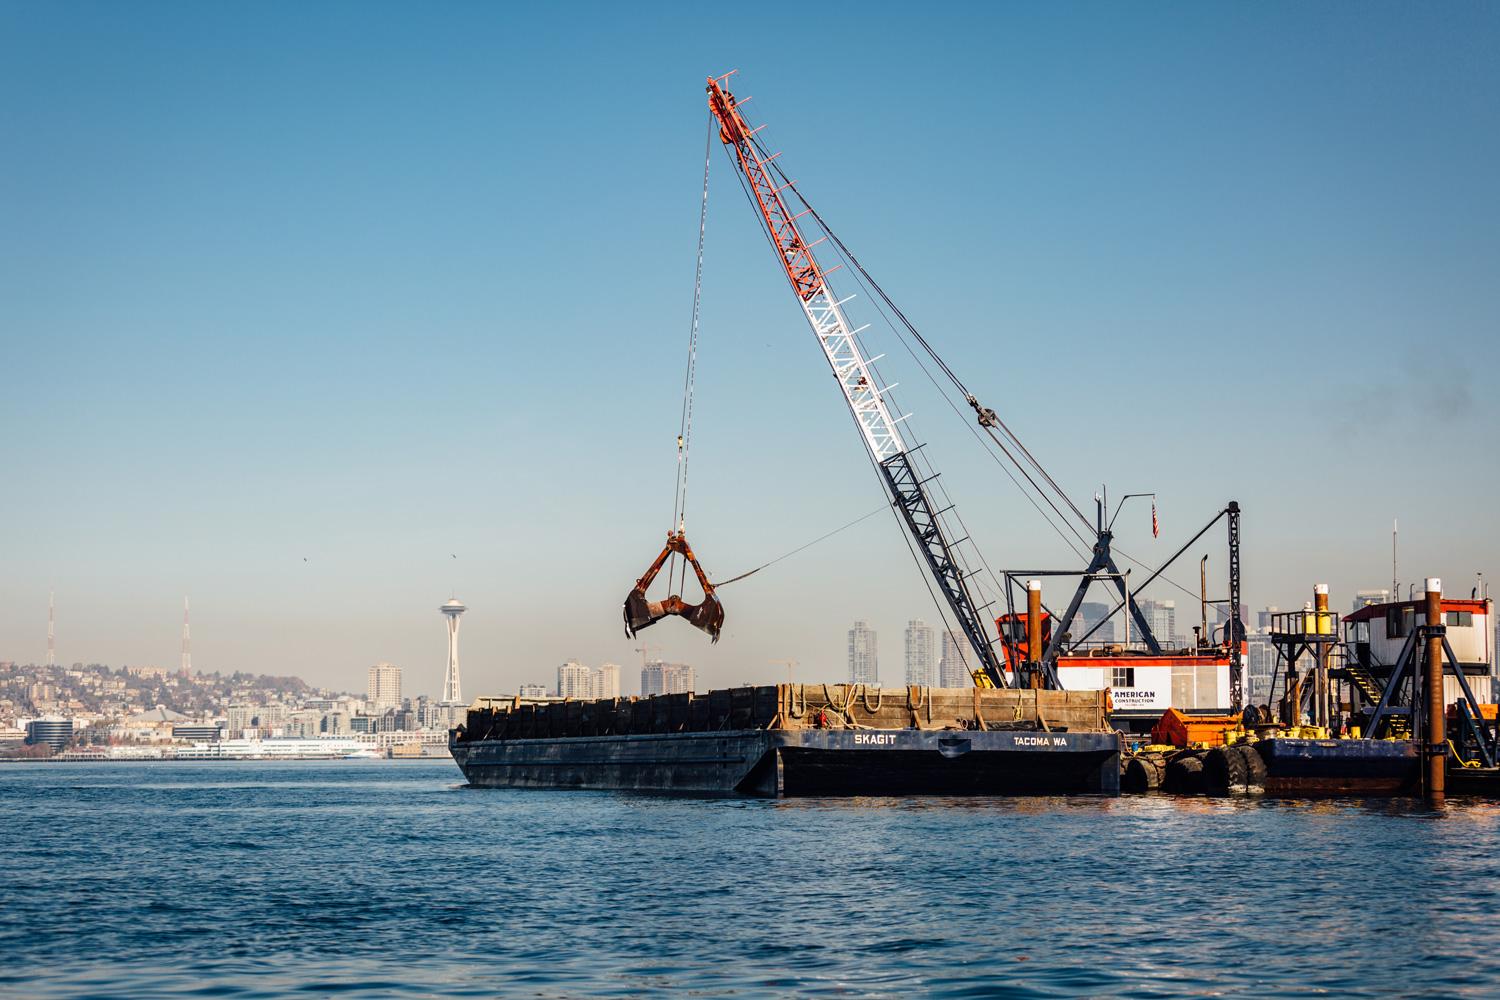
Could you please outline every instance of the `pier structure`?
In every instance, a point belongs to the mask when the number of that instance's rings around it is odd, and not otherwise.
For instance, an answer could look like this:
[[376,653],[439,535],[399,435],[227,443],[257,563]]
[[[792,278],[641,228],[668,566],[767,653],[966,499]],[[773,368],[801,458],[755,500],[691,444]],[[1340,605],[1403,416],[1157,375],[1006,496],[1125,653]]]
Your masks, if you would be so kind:
[[[1314,586],[1314,599],[1298,611],[1280,612],[1272,615],[1270,637],[1277,656],[1277,668],[1272,675],[1272,686],[1267,696],[1269,701],[1275,693],[1276,680],[1281,677],[1285,682],[1279,719],[1282,724],[1293,727],[1308,725],[1331,728],[1333,703],[1330,680],[1336,653],[1341,645],[1338,614],[1329,610],[1328,588],[1325,583]],[[1305,674],[1300,666],[1304,660],[1310,661]]]
[[459,664],[458,641],[460,618],[468,608],[455,597],[442,605],[438,610],[445,616],[448,635],[448,652],[443,689],[442,704],[455,705],[462,702]]

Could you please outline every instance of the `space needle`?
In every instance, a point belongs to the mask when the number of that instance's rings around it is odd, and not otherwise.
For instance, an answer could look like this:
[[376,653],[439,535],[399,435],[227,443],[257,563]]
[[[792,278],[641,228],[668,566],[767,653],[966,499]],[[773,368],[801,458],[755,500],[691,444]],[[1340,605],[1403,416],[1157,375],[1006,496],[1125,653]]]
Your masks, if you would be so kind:
[[437,609],[446,617],[449,640],[448,649],[448,660],[443,689],[442,703],[450,705],[462,704],[460,685],[458,646],[458,636],[461,616],[468,608],[454,597]]

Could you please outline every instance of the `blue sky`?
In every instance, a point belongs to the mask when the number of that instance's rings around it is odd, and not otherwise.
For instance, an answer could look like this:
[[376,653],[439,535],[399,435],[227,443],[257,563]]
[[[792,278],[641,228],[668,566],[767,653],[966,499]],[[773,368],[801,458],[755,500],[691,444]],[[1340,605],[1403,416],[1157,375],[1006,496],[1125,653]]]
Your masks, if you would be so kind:
[[[1353,588],[1388,583],[1390,518],[1402,518],[1404,578],[1439,573],[1467,592],[1476,570],[1499,574],[1495,378],[1500,362],[1500,14],[1492,4],[769,5],[764,20],[697,5],[0,3],[0,474],[0,659],[42,658],[47,587],[57,587],[61,660],[175,663],[181,595],[193,595],[196,666],[299,674],[318,683],[359,688],[369,662],[401,663],[411,689],[437,692],[445,647],[439,604],[454,591],[471,606],[462,634],[468,694],[549,679],[562,658],[639,662],[618,626],[618,604],[667,529],[705,133],[704,76],[738,67],[737,89],[801,188],[957,370],[1028,442],[1081,505],[1098,489],[1158,492],[1164,535],[1153,543],[1145,507],[1122,518],[1122,544],[1144,559],[1166,554],[1231,497],[1245,506],[1247,600],[1289,606],[1326,581],[1342,607]],[[719,151],[714,151],[689,536],[715,576],[740,572],[880,505],[879,491],[799,312]],[[894,525],[882,516],[724,591],[730,626],[718,647],[671,621],[642,635],[716,685],[779,676],[769,659],[798,658],[805,679],[841,678],[845,628],[865,616],[880,630],[883,678],[900,681],[900,627],[935,614]],[[1074,561],[877,325],[869,337],[991,566],[1064,565]]]

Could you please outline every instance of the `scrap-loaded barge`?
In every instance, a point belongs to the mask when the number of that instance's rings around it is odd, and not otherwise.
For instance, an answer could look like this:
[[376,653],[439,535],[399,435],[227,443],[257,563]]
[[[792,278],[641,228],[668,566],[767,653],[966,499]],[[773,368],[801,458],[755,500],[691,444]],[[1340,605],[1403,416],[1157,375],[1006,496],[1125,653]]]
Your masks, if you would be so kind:
[[1108,726],[1106,693],[1043,690],[911,687],[890,689],[838,684],[780,684],[685,694],[583,701],[528,702],[521,699],[479,699],[450,738],[450,752],[472,786],[487,787],[614,790],[761,797],[838,796],[1119,794],[1121,738]]

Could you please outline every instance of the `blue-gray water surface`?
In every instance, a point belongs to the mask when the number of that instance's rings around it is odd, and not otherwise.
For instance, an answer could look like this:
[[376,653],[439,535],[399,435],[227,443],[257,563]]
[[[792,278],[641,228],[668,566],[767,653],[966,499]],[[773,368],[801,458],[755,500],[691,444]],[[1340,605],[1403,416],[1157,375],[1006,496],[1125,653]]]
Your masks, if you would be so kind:
[[611,794],[467,789],[451,761],[271,763],[16,764],[0,766],[0,995],[23,997],[542,997],[639,995],[1045,997],[1074,996],[1496,996],[1500,979],[1500,805],[1459,804],[1433,815],[1411,803],[1124,799],[764,801],[665,799]]

